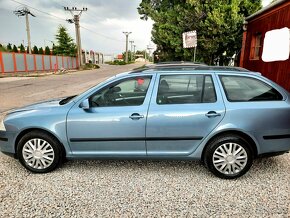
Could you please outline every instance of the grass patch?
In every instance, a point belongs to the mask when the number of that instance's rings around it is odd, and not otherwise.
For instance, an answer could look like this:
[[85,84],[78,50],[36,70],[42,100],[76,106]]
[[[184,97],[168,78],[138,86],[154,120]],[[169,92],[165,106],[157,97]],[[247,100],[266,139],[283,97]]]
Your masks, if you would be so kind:
[[127,63],[124,61],[115,60],[111,62],[106,62],[107,64],[112,65],[122,65],[131,64],[135,62],[133,61],[131,61]]

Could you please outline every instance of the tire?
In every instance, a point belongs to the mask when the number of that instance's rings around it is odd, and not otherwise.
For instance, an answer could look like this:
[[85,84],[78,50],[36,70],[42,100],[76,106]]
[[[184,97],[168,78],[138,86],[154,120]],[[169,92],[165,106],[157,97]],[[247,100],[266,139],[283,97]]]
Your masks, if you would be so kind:
[[20,140],[17,146],[17,155],[21,164],[30,171],[34,173],[47,173],[55,169],[61,164],[62,160],[62,148],[58,141],[53,137],[47,133],[40,131],[33,131],[24,135]]
[[225,179],[234,179],[239,177],[245,174],[250,168],[253,162],[254,156],[251,147],[247,141],[241,137],[237,135],[225,135],[217,138],[210,142],[206,148],[204,156],[204,162],[207,168],[215,175],[220,178]]

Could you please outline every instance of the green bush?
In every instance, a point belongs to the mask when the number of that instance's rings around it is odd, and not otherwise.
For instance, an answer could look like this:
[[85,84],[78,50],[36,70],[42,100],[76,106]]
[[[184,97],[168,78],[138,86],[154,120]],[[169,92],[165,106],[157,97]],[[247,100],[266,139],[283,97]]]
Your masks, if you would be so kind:
[[7,50],[7,48],[1,44],[0,45],[0,51],[6,52]]
[[84,70],[94,69],[98,69],[101,67],[99,65],[90,63],[86,63],[82,68]]
[[117,61],[117,65],[126,65],[126,62],[124,61]]
[[[125,61],[121,60],[122,61],[116,60],[112,61],[114,62],[106,62],[107,64],[112,65],[126,65],[126,63]],[[127,64],[130,64],[135,62],[128,62]]]

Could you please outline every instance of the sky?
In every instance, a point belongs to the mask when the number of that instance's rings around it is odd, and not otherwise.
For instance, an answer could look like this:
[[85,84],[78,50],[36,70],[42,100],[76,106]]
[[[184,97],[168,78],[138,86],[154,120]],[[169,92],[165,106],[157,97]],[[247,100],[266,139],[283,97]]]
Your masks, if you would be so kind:
[[[125,50],[125,35],[121,32],[125,31],[132,32],[129,37],[129,41],[134,41],[137,50],[144,50],[151,42],[152,21],[144,21],[140,19],[137,9],[141,0],[79,0],[80,1],[64,0],[0,0],[0,23],[1,27],[0,36],[0,43],[5,44],[9,43],[19,45],[24,41],[27,46],[27,38],[25,24],[25,17],[18,17],[12,12],[19,8],[23,8],[22,3],[32,7],[28,8],[36,17],[29,17],[31,36],[31,44],[43,47],[45,45],[52,46],[51,41],[55,41],[55,36],[57,29],[60,24],[66,26],[71,37],[75,39],[75,29],[74,24],[70,24],[64,20],[73,18],[69,11],[64,11],[63,6],[80,8],[87,7],[88,11],[82,13],[80,21],[81,29],[81,34],[82,48],[88,50],[93,50],[109,54],[118,54]],[[55,16],[51,16],[41,12],[45,12]]]
[[[44,45],[53,46],[51,41],[55,41],[55,35],[59,25],[63,25],[67,28],[70,35],[75,39],[75,31],[74,24],[70,24],[64,20],[72,18],[72,16],[68,11],[64,11],[63,6],[81,8],[85,7],[89,9],[82,14],[80,19],[82,48],[86,50],[92,50],[108,54],[119,54],[125,50],[125,35],[121,32],[126,31],[132,32],[129,37],[129,41],[133,40],[137,50],[143,50],[151,43],[151,32],[153,23],[151,20],[145,21],[141,20],[137,10],[141,0],[77,0],[79,1],[66,0],[0,0],[0,23],[1,27],[0,36],[0,43],[5,44],[10,43],[18,45],[24,42],[27,46],[27,40],[24,17],[18,17],[12,13],[14,10],[24,8],[20,3],[27,5],[29,9],[36,17],[29,17],[32,46],[44,47]],[[263,0],[263,7],[271,2],[271,0]]]

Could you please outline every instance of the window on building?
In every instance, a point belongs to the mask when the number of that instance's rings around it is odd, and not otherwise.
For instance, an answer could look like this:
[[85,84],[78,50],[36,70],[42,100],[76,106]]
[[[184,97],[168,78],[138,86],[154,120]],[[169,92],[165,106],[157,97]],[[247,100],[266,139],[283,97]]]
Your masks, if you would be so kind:
[[252,36],[251,46],[250,55],[250,59],[255,60],[259,60],[260,58],[260,53],[262,38],[262,34],[260,33],[258,33]]

